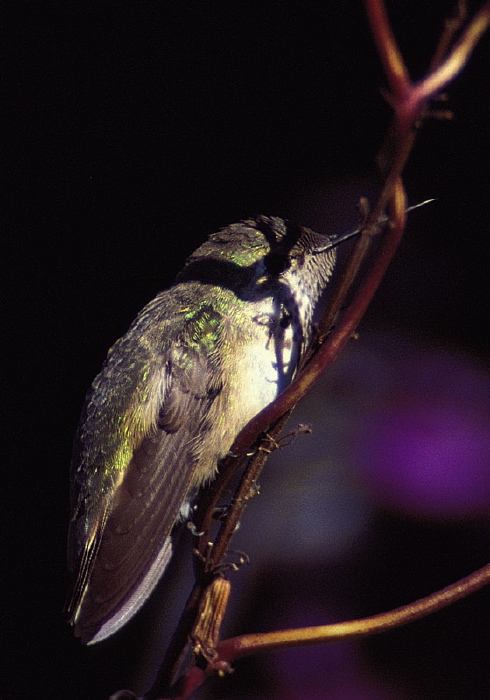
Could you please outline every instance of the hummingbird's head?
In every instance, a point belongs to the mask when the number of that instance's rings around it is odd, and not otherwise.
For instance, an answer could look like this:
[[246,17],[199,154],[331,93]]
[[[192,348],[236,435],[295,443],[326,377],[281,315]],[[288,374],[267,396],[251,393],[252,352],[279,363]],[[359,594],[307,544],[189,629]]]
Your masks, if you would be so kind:
[[259,216],[230,225],[211,235],[188,259],[185,267],[178,278],[179,282],[195,279],[236,289],[240,287],[252,289],[257,285],[286,284],[292,289],[312,297],[312,302],[316,300],[333,272],[336,256],[336,239],[325,236],[277,217]]

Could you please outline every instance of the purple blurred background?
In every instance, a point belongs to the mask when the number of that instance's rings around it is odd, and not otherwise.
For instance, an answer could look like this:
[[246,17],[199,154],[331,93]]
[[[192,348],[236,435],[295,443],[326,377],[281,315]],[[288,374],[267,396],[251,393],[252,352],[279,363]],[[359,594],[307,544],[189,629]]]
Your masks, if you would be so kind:
[[[7,390],[4,429],[7,447],[2,512],[5,555],[2,570],[2,700],[58,699],[98,700],[123,687],[144,689],[190,584],[180,582],[181,601],[157,596],[136,622],[106,644],[84,649],[72,636],[61,615],[66,585],[65,556],[71,442],[85,392],[112,344],[152,295],[171,283],[186,257],[209,233],[240,218],[261,213],[287,217],[325,233],[341,232],[357,222],[356,199],[377,193],[374,158],[390,119],[379,89],[384,82],[360,3],[260,2],[118,2],[6,4],[6,106],[10,125],[5,145],[4,232]],[[290,424],[310,421],[315,431],[274,456],[261,480],[262,493],[250,506],[233,546],[246,551],[252,562],[233,576],[233,605],[227,620],[227,634],[344,620],[383,611],[431,593],[486,563],[489,549],[490,460],[488,338],[488,225],[489,159],[483,154],[488,138],[489,41],[487,37],[450,91],[451,122],[428,122],[422,130],[405,178],[410,204],[435,196],[436,202],[411,214],[406,238],[358,334],[309,399],[299,406]],[[199,697],[236,699],[391,700],[483,700],[490,697],[488,591],[482,591],[447,610],[405,628],[360,642],[279,652],[241,661],[232,677],[211,682]],[[389,3],[413,77],[421,76],[451,1]]]

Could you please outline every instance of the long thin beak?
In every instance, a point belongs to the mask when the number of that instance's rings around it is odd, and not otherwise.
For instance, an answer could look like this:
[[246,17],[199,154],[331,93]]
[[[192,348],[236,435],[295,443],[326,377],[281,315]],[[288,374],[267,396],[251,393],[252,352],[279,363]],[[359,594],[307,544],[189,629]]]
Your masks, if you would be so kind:
[[[313,250],[313,254],[322,253],[332,248],[333,248],[361,233],[361,227],[351,230],[344,233],[331,237],[328,243],[324,247]],[[410,207],[405,211],[408,213],[436,200],[433,197]],[[379,219],[380,223],[387,221],[388,217],[385,215]]]

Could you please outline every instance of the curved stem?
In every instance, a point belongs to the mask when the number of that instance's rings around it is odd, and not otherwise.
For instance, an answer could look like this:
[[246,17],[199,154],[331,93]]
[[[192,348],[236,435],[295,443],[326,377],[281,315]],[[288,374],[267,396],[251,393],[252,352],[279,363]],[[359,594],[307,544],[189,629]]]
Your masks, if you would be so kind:
[[207,676],[216,672],[226,673],[230,671],[230,663],[248,655],[263,651],[349,640],[383,632],[409,623],[438,611],[482,588],[490,583],[490,563],[480,569],[437,592],[419,600],[387,612],[365,618],[329,625],[285,630],[269,633],[242,635],[222,641],[216,646],[216,657],[206,670],[194,666],[189,668],[182,678],[179,688],[172,697],[177,700],[186,700],[204,681]]
[[324,643],[356,638],[383,632],[414,621],[442,609],[490,583],[490,564],[489,564],[439,591],[419,600],[387,612],[356,620],[335,624],[278,631],[270,633],[242,635],[220,642],[216,649],[221,661],[229,662],[243,656],[265,650]]
[[410,80],[408,72],[390,26],[385,6],[383,0],[365,0],[365,5],[374,39],[391,89],[396,96],[402,97],[410,87]]
[[424,102],[438,94],[450,81],[454,79],[467,63],[472,52],[484,33],[490,25],[490,1],[487,1],[466,28],[457,43],[444,61],[423,79],[413,86],[410,98],[410,109],[417,111]]

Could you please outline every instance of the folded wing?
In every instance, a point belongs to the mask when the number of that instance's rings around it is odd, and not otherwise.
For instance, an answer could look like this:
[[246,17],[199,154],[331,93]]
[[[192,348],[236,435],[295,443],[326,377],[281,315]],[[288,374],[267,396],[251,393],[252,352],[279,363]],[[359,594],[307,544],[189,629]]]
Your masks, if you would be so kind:
[[[152,591],[162,574],[172,553],[171,532],[190,493],[198,483],[195,476],[197,463],[211,459],[202,451],[203,437],[210,429],[214,404],[222,392],[220,368],[214,365],[208,354],[187,345],[175,345],[157,353],[146,344],[145,352],[136,353],[131,339],[123,338],[112,351],[88,398],[75,445],[72,473],[72,519],[69,538],[69,562],[75,578],[69,610],[76,634],[85,642],[98,641],[114,633],[134,615]],[[214,464],[203,467],[214,469]]]

